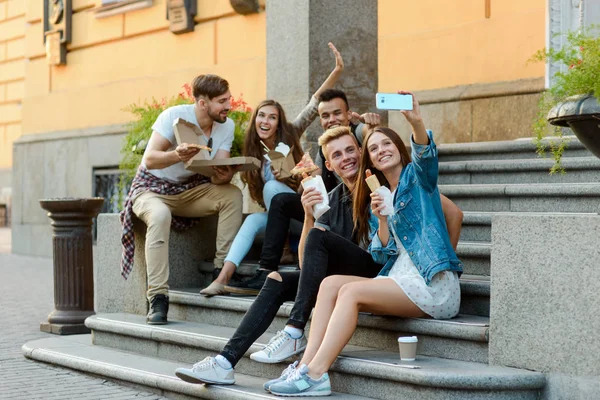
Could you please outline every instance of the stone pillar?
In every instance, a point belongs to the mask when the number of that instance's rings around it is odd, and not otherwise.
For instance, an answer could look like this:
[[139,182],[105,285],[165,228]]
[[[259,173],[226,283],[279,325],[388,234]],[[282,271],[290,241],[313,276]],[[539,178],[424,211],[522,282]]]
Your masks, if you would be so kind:
[[600,390],[600,365],[598,358],[600,343],[597,336],[600,329],[600,317],[597,312],[600,296],[597,286],[600,276],[598,265],[600,258],[600,248],[597,241],[600,236],[600,216],[588,214],[558,214],[513,213],[494,215],[492,222],[491,278],[489,350],[489,364],[539,371],[546,373],[547,384],[540,398],[547,400],[597,398]]
[[55,308],[48,317],[48,322],[41,323],[40,329],[45,332],[64,335],[69,334],[89,333],[91,331],[85,327],[84,322],[87,317],[94,314],[94,298],[92,236],[91,230],[92,220],[99,212],[104,202],[104,198],[93,198],[89,199],[56,199],[40,200],[41,207],[48,211],[48,215],[52,220],[53,238],[54,298]]
[[[375,96],[378,86],[378,53],[377,36],[378,28],[377,1],[369,0],[267,0],[266,6],[267,18],[267,97],[279,101],[285,109],[288,119],[293,119],[304,106],[335,66],[335,61],[327,43],[332,41],[342,54],[345,64],[345,71],[335,87],[346,92],[352,110],[360,113],[375,111]],[[305,139],[313,143],[313,153],[316,148],[315,143],[322,130],[316,121],[309,128]]]

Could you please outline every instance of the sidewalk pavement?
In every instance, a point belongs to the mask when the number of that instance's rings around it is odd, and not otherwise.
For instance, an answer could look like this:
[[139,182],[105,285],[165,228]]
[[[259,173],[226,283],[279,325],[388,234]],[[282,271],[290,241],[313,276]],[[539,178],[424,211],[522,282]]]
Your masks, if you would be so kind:
[[1,400],[58,399],[99,400],[149,400],[168,399],[157,394],[125,386],[70,370],[29,360],[22,355],[21,346],[28,341],[46,337],[50,334],[40,332],[39,326],[53,309],[53,272],[51,259],[30,257],[10,254],[10,229],[0,227],[0,269],[2,296],[1,304],[4,313],[3,322],[0,326],[0,396]]

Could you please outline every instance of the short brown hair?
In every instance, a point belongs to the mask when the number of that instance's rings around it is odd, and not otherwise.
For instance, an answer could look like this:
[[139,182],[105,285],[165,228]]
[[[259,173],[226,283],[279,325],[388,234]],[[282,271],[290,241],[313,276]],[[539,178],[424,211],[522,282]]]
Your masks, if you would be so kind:
[[200,96],[206,96],[210,100],[225,93],[229,90],[229,83],[224,79],[219,76],[211,74],[207,74],[203,75],[200,75],[195,78],[192,83],[193,95],[196,101],[198,101]]
[[326,131],[319,137],[318,142],[319,146],[321,146],[323,154],[326,160],[328,160],[327,148],[327,144],[334,140],[346,135],[348,135],[352,137],[356,143],[358,148],[360,146],[356,138],[352,133],[349,127],[343,126],[332,128]]

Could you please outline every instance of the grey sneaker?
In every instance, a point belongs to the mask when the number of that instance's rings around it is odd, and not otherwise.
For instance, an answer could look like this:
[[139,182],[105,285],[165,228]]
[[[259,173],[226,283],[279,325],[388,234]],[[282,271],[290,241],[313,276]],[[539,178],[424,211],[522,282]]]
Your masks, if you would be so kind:
[[191,383],[217,384],[226,385],[231,385],[235,383],[233,368],[227,369],[220,366],[213,357],[206,357],[205,359],[193,365],[191,369],[183,368],[178,368],[175,372],[176,376],[185,381]]
[[263,384],[263,387],[265,391],[269,392],[270,390],[270,386],[276,383],[282,382],[286,380],[290,374],[292,374],[295,370],[297,366],[299,361],[295,361],[294,363],[289,365],[282,373],[279,378],[273,379]]
[[304,364],[298,368],[284,381],[271,385],[269,389],[272,394],[280,396],[299,397],[307,397],[326,396],[331,395],[331,387],[328,373],[324,373],[317,381],[308,376],[308,368],[306,364]]
[[306,337],[304,334],[298,339],[293,339],[286,331],[279,331],[269,342],[264,349],[251,354],[250,358],[255,361],[263,363],[277,363],[282,361],[305,350],[307,343]]

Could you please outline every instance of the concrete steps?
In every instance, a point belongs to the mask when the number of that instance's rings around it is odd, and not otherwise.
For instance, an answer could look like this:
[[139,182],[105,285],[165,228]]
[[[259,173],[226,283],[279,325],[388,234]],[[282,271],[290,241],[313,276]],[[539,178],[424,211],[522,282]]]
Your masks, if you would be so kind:
[[[447,144],[437,145],[441,162],[452,161],[481,160],[540,159],[536,153],[536,146],[532,138],[525,138],[521,139],[506,141],[482,142]],[[590,157],[591,153],[583,146],[576,137],[575,136],[565,137],[568,141],[568,145],[564,153],[564,158],[577,157]],[[549,138],[543,142],[548,143],[551,139]]]
[[600,159],[593,157],[572,157],[563,159],[562,164],[568,172],[564,174],[549,174],[550,169],[555,162],[551,159],[525,159],[503,160],[477,160],[441,162],[439,166],[439,184],[508,184],[518,182],[547,183],[577,183],[596,182],[600,181]]
[[[355,345],[375,347],[386,350],[395,349],[397,336],[418,334],[422,345],[420,349],[421,354],[467,361],[487,362],[487,340],[489,320],[489,282],[472,280],[465,283],[461,289],[464,298],[470,299],[465,304],[466,310],[479,311],[481,315],[462,314],[451,321],[438,321],[431,319],[407,319],[380,317],[364,314],[360,315],[356,332],[350,342]],[[209,321],[213,324],[226,327],[237,328],[246,312],[252,304],[254,297],[217,296],[210,298],[206,298],[197,294],[197,288],[185,290],[180,289],[170,291],[170,303],[169,318],[199,323]],[[293,302],[286,302],[279,310],[275,319],[268,330],[271,335],[285,326],[293,306]]]
[[[267,396],[260,388],[263,381],[279,374],[286,364],[267,365],[254,362],[247,357],[249,353],[260,349],[270,336],[266,334],[257,341],[236,367],[236,377],[241,386],[225,387],[194,385],[174,381],[174,370],[220,351],[235,329],[215,325],[172,320],[170,324],[163,326],[146,326],[144,316],[124,314],[107,314],[90,317],[85,323],[93,330],[93,336],[83,335],[70,342],[68,338],[47,339],[28,343],[23,350],[27,357],[109,377],[203,398],[215,398],[211,391],[229,389],[244,393]],[[389,350],[376,349],[364,346],[348,345],[330,369],[334,391],[381,399],[414,398],[441,399],[536,399],[545,382],[543,374],[509,368],[492,367],[484,363],[460,361],[420,355],[416,362],[404,363],[399,360],[396,346]],[[244,375],[251,375],[262,379],[256,380]]]
[[440,192],[450,198],[464,211],[491,212],[541,212],[598,213],[600,209],[600,183],[532,184],[488,184],[482,185],[478,184],[460,185],[439,185]]
[[[224,399],[240,400],[253,399],[274,399],[279,398],[265,392],[262,388],[264,379],[236,372],[236,382],[234,386],[206,385],[193,385],[182,381],[174,375],[174,369],[181,367],[190,367],[189,362],[171,361],[161,357],[144,356],[126,351],[112,349],[92,344],[92,335],[76,335],[78,336],[55,337],[33,341],[23,346],[23,351],[26,357],[35,360],[61,366],[86,373],[102,376],[113,380],[144,387],[162,396],[175,399],[195,399],[199,398],[219,400]],[[334,399],[347,400],[361,400],[367,398],[358,396],[340,393],[334,393],[330,396]]]

